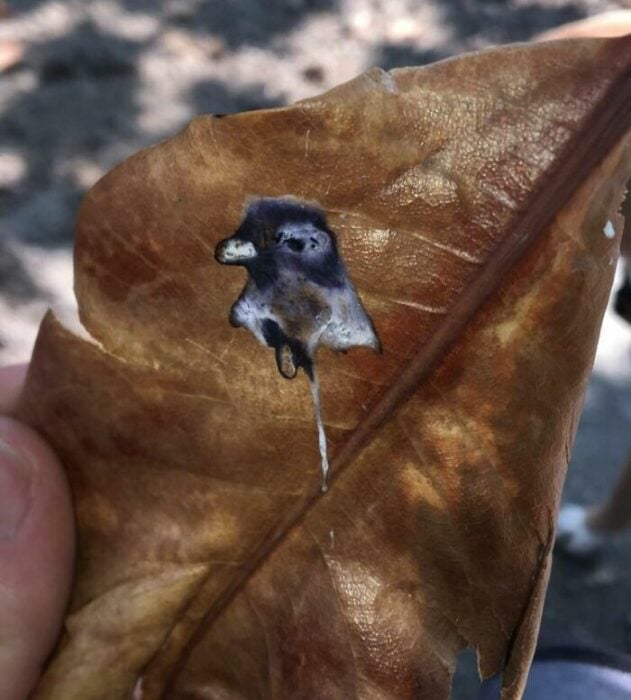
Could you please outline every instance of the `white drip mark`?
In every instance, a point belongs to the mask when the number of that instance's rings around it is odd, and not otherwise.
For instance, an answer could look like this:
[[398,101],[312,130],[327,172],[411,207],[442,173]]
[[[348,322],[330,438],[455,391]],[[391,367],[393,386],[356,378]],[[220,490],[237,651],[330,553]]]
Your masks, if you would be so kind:
[[310,387],[318,432],[318,439],[322,477],[321,491],[326,492],[328,488],[327,481],[327,477],[329,469],[326,434],[321,414],[320,395],[320,390],[318,378],[314,364],[313,371],[313,378],[309,380]]
[[305,137],[305,147],[304,158],[307,159],[309,154],[309,143],[310,133],[311,129],[307,129]]
[[615,238],[616,232],[614,227],[611,221],[609,220],[608,220],[603,230],[604,235],[609,239],[611,239]]

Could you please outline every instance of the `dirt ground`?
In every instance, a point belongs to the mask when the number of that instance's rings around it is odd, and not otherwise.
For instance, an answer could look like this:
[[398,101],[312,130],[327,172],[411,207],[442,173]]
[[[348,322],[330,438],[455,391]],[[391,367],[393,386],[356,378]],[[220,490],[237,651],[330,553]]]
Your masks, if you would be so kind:
[[[146,0],[0,0],[0,364],[28,359],[39,321],[46,307],[53,304],[62,317],[73,314],[71,251],[73,220],[83,193],[115,163],[142,147],[174,133],[196,114],[230,112],[283,104],[321,92],[377,64],[385,68],[426,63],[494,44],[528,40],[553,26],[631,4],[597,0],[167,0],[158,3]],[[608,312],[566,488],[566,498],[585,503],[606,494],[631,443],[631,329]],[[544,631],[571,631],[595,639],[604,646],[631,651],[631,536],[613,542],[599,562],[589,568],[557,558],[544,619]],[[456,697],[462,700],[476,696],[470,656],[459,671]]]

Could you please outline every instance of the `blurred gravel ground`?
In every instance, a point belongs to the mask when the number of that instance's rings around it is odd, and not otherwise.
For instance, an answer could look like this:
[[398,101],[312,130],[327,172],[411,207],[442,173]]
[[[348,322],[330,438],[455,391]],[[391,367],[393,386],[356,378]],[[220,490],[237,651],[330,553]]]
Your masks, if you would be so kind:
[[[27,360],[44,308],[53,304],[63,318],[73,317],[71,246],[73,218],[84,191],[117,162],[142,147],[174,133],[196,114],[230,112],[285,104],[326,90],[376,64],[386,68],[427,63],[455,54],[501,43],[529,40],[542,31],[607,10],[631,6],[631,1],[574,0],[167,0],[158,3],[147,0],[0,0],[0,363]],[[605,496],[631,442],[631,329],[608,312],[567,484],[566,497],[585,503]],[[619,650],[630,650],[631,535],[613,542],[599,563],[588,570],[560,558],[556,561],[544,621],[544,630],[576,631]],[[455,698],[468,699],[475,696],[471,657],[461,666]]]

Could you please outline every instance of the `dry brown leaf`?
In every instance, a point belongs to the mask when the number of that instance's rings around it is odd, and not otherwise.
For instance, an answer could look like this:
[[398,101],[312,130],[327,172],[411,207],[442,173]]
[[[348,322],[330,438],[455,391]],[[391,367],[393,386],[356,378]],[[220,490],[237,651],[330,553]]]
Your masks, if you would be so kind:
[[[629,171],[630,38],[618,40],[582,40],[502,48],[417,69],[370,72],[326,94],[283,109],[197,119],[181,134],[122,163],[92,189],[81,208],[76,235],[76,284],[82,321],[99,344],[77,338],[49,315],[43,322],[19,413],[50,440],[63,458],[73,487],[79,530],[78,577],[63,639],[36,693],[38,700],[153,698],[445,699],[458,652],[468,644],[476,650],[484,677],[505,666],[504,698],[519,698],[533,650],[547,579],[557,504],[619,245],[621,221],[616,212]],[[248,196],[286,196],[317,202],[324,208],[350,273],[384,345],[381,356],[364,347],[341,356],[321,349],[317,358],[334,475],[328,494],[320,491],[319,455],[308,385],[302,375],[289,382],[276,373],[271,351],[226,318],[245,280],[242,271],[216,264],[213,247],[237,228]],[[612,240],[602,232],[610,218],[618,233]]]

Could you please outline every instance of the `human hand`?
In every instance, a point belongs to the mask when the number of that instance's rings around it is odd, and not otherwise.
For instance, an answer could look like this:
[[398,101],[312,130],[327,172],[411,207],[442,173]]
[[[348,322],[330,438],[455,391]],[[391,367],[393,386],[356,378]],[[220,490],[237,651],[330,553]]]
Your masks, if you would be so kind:
[[74,523],[68,486],[59,460],[42,438],[31,429],[6,416],[13,410],[26,374],[26,365],[0,368],[0,697],[4,700],[25,700],[40,676],[43,666],[59,635],[71,584],[74,549]]

